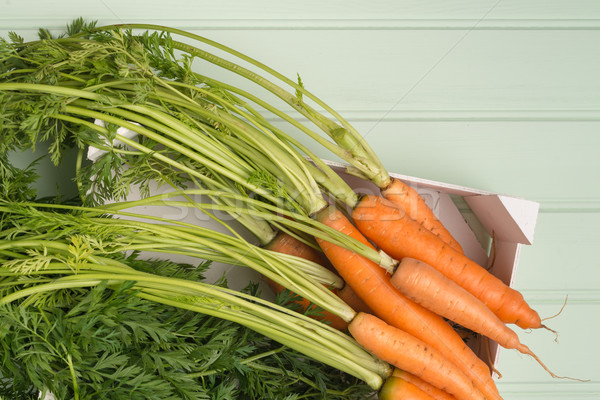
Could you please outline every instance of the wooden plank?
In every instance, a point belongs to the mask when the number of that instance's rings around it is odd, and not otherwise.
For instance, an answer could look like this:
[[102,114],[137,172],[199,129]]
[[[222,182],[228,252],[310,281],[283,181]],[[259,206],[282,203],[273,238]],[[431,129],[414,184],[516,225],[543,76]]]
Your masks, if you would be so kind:
[[[388,170],[398,173],[526,198],[530,200],[541,202],[541,207],[550,211],[586,210],[592,212],[600,210],[600,186],[596,185],[600,163],[595,151],[600,147],[599,123],[594,121],[563,121],[559,123],[551,121],[456,121],[438,120],[416,121],[393,121],[383,120],[350,120],[380,156]],[[331,154],[312,145],[312,149],[322,158],[332,158]]]
[[344,19],[361,21],[398,19],[406,21],[433,20],[454,20],[477,21],[483,18],[494,20],[552,19],[575,20],[600,18],[600,7],[595,0],[578,0],[566,2],[559,0],[530,0],[526,2],[515,0],[505,0],[501,2],[494,0],[456,0],[443,2],[438,0],[405,0],[401,2],[389,0],[377,0],[366,3],[359,0],[351,0],[343,2],[343,7],[337,2],[323,2],[316,0],[308,0],[300,3],[260,0],[250,2],[227,0],[217,2],[174,0],[169,2],[169,7],[165,7],[163,2],[135,0],[125,2],[116,0],[88,1],[65,0],[54,2],[52,6],[40,7],[39,2],[32,0],[11,1],[6,0],[4,6],[5,11],[4,18],[19,18],[28,20],[43,19],[47,21],[56,21],[71,16],[76,17],[81,15],[99,19],[115,18],[126,19],[178,20],[200,26],[203,21],[219,20],[228,21],[251,20],[326,20],[333,21]]
[[449,117],[458,119],[483,118],[521,119],[600,120],[600,58],[595,51],[600,40],[600,31],[533,31],[445,31],[441,30],[379,31],[330,31],[308,30],[287,31],[277,34],[267,30],[251,30],[241,35],[235,30],[210,31],[211,38],[243,51],[293,79],[299,74],[307,87],[339,111],[373,119],[381,116],[392,119]]
[[538,217],[535,240],[533,246],[522,246],[519,264],[516,275],[515,286],[524,291],[525,295],[530,293],[533,299],[544,303],[561,304],[566,294],[570,295],[577,303],[586,302],[594,303],[599,301],[600,295],[600,282],[598,270],[597,254],[598,238],[596,225],[600,223],[600,213],[542,213]]
[[[297,29],[276,33],[268,29],[250,30],[241,35],[235,28],[208,32],[208,36],[242,51],[262,61],[294,79],[299,73],[306,86],[346,116],[363,119],[425,120],[438,119],[473,120],[600,120],[600,58],[596,50],[600,39],[600,30],[523,31],[517,30],[336,30],[330,31]],[[25,31],[24,35],[32,39],[33,31]],[[194,32],[207,34],[195,28]],[[8,27],[1,32],[5,35]]]

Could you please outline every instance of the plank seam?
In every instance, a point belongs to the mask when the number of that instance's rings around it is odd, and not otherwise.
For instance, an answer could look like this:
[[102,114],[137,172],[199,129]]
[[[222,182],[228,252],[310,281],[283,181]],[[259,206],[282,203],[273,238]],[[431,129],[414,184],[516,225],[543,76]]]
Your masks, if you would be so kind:
[[[407,18],[366,19],[342,18],[293,18],[271,19],[196,19],[182,18],[172,19],[158,18],[123,17],[118,21],[159,23],[185,29],[220,30],[596,30],[600,29],[600,18],[488,18],[480,20],[475,18]],[[36,30],[38,26],[32,27],[32,22],[43,21],[43,26],[53,29],[62,29],[68,21],[61,18],[3,17],[0,21],[0,29],[10,29],[31,27]],[[102,24],[114,22],[114,16],[102,19]]]

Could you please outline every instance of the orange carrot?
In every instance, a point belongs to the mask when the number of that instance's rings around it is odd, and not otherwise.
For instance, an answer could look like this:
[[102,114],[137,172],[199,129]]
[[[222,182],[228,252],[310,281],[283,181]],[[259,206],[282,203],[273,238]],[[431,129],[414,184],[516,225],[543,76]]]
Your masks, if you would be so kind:
[[410,372],[436,387],[453,395],[458,400],[486,399],[468,377],[456,366],[435,349],[411,335],[386,323],[375,316],[360,312],[349,324],[349,330],[354,339],[366,349],[381,359],[400,369]]
[[413,374],[395,367],[392,376],[398,378],[399,378],[414,385],[427,394],[435,400],[456,400],[456,398],[448,393],[432,385]]
[[503,322],[514,323],[523,328],[542,328],[541,320],[537,312],[526,303],[521,293],[511,288],[475,262],[452,248],[435,235],[410,218],[401,210],[385,199],[379,196],[368,195],[363,197],[354,209],[352,215],[359,230],[392,257],[399,260],[405,257],[415,258],[432,266],[474,295],[490,308]]
[[393,177],[390,183],[386,188],[381,190],[382,196],[402,209],[409,217],[418,222],[449,245],[463,254],[463,249],[458,242],[435,215],[433,211],[415,189],[405,183],[401,180]]
[[[279,232],[275,239],[265,247],[271,250],[301,257],[319,264],[334,271],[335,270],[325,255],[321,252],[311,247],[290,235],[283,232]],[[334,293],[348,304],[352,308],[356,311],[370,311],[368,307],[356,294],[349,285],[345,285],[341,290],[334,290]],[[324,320],[330,322],[332,327],[341,330],[345,330],[347,326],[346,321],[325,310],[323,312]],[[279,285],[265,277],[264,278],[275,294],[279,294],[284,290],[283,286]],[[308,300],[302,299],[300,306],[305,311],[309,304]]]
[[409,298],[435,313],[451,320],[471,330],[487,337],[495,341],[501,346],[508,349],[515,349],[524,354],[530,355],[535,359],[554,377],[558,377],[548,369],[528,347],[521,343],[516,333],[506,325],[484,304],[470,293],[432,267],[418,260],[410,258],[403,258],[397,267],[395,272],[391,279],[392,284],[405,295]]
[[294,237],[284,232],[278,232],[274,239],[268,244],[264,248],[281,253],[297,256],[305,259],[325,266],[328,265],[328,261],[324,254],[316,249],[306,244]]
[[[303,258],[310,261],[324,265],[329,264],[323,253],[288,234],[280,231],[275,238],[264,247],[270,250]],[[321,321],[329,324],[334,328],[342,331],[347,328],[347,322],[338,316],[326,310],[322,310],[318,315],[314,315],[314,318]],[[306,310],[316,308],[316,306],[306,299],[299,296],[299,298],[296,302],[300,312],[306,312]],[[276,295],[282,293],[286,288],[270,279],[263,276],[263,278]]]
[[353,309],[357,312],[365,312],[372,313],[372,310],[368,306],[358,295],[352,288],[349,284],[345,284],[343,288],[337,291],[336,295],[341,299]]
[[[410,300],[391,285],[389,274],[377,264],[351,251],[321,239],[316,239],[330,261],[344,280],[379,318],[393,326],[407,332],[433,347],[463,371],[490,400],[500,398],[487,366],[482,360],[478,358],[446,321],[441,317]],[[315,216],[319,221],[366,244],[369,242],[344,215],[333,206]]]
[[378,400],[436,400],[413,384],[399,377],[393,376],[387,378],[379,393]]

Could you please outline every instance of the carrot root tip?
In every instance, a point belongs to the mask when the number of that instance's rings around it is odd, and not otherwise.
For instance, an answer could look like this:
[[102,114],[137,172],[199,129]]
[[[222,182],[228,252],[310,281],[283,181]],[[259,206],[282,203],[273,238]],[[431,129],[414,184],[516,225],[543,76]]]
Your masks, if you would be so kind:
[[497,379],[501,379],[503,376],[501,372],[493,366],[492,365],[492,369],[493,373],[495,373],[497,377]]
[[560,376],[551,371],[540,359],[537,355],[530,350],[526,345],[522,345],[517,348],[517,349],[524,354],[530,355],[532,357],[554,378],[559,379],[565,379],[577,381],[582,382],[587,382],[591,380],[587,379],[583,379],[565,376]]
[[563,304],[559,311],[556,314],[549,317],[544,318],[540,321],[546,321],[550,319],[552,319],[558,316],[562,313],[566,306],[568,299],[568,295],[569,294],[565,295],[565,299]]
[[559,335],[557,331],[552,329],[547,326],[543,324],[542,323],[541,328],[542,328],[547,330],[551,332],[555,335],[555,338],[554,340],[557,344],[559,341]]

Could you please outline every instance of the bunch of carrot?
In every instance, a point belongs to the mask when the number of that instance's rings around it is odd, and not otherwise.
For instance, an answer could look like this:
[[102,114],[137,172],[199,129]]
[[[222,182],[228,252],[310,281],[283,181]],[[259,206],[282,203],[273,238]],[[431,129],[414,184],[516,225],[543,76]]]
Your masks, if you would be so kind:
[[[382,400],[403,399],[501,399],[487,365],[477,357],[445,319],[452,321],[466,328],[495,341],[504,348],[517,350],[533,357],[554,377],[561,378],[550,371],[528,347],[520,342],[516,333],[507,324],[515,324],[524,329],[536,329],[544,327],[537,312],[527,304],[520,293],[506,285],[487,270],[465,256],[459,244],[445,228],[414,189],[397,180],[393,188],[383,191],[382,196],[366,195],[359,201],[349,218],[332,205],[315,216],[320,221],[372,247],[371,241],[389,254],[400,260],[393,274],[389,274],[377,264],[348,250],[321,239],[317,240],[327,259],[344,280],[346,285],[361,301],[360,312],[347,326],[352,336],[367,349],[397,368],[379,393]],[[292,246],[282,246],[275,249],[306,256],[306,249],[298,250],[299,244]]]
[[[295,89],[295,96],[256,73],[197,47],[162,36],[153,37],[156,46],[170,45],[169,55],[176,50],[207,61],[245,77],[278,97],[320,128],[333,142],[327,140],[265,101],[245,91],[187,70],[184,77],[195,84],[153,76],[147,102],[125,103],[151,73],[145,68],[134,85],[128,81],[102,82],[87,88],[87,82],[75,81],[61,89],[53,85],[17,82],[17,73],[0,86],[0,92],[41,93],[67,97],[69,105],[52,112],[48,119],[85,126],[92,131],[108,135],[109,131],[96,126],[86,119],[99,119],[130,128],[162,146],[160,152],[144,148],[141,143],[114,135],[137,151],[119,149],[122,153],[150,157],[175,167],[200,187],[244,187],[243,195],[252,190],[276,205],[298,210],[298,221],[308,216],[317,225],[295,225],[307,235],[318,225],[332,229],[351,240],[339,242],[322,235],[313,237],[320,252],[282,231],[264,246],[271,250],[309,259],[331,267],[343,279],[345,287],[335,292],[357,312],[335,323],[338,328],[347,331],[366,349],[396,368],[379,393],[382,400],[419,398],[501,400],[488,367],[464,342],[446,319],[496,341],[502,346],[533,356],[546,368],[528,347],[520,343],[516,334],[507,324],[515,324],[524,330],[544,327],[538,314],[525,301],[522,295],[502,282],[464,254],[460,245],[444,227],[414,189],[389,175],[371,148],[347,121],[306,89],[253,59],[217,43],[181,30],[149,25],[126,25],[127,29],[155,29],[167,34],[172,33],[215,47],[257,67]],[[289,123],[350,164],[348,172],[373,183],[379,188],[380,194],[358,195],[298,142],[273,125],[240,98],[244,97]],[[265,169],[278,178],[292,202],[250,181]],[[135,43],[140,54],[148,36],[139,37],[114,33],[122,43]],[[386,268],[365,254],[382,254],[384,260],[397,259],[397,265]],[[304,98],[314,101],[338,121],[333,121],[308,105]],[[122,27],[95,28],[94,32],[111,32]],[[169,159],[163,147],[173,151],[177,158]],[[334,201],[327,206],[321,192]],[[338,205],[346,206],[350,211],[347,216]],[[259,215],[254,207],[243,212]],[[332,322],[340,315],[324,315]],[[209,88],[195,87],[196,80]],[[283,285],[273,285],[276,290],[283,290]],[[205,175],[199,165],[210,171]],[[95,143],[110,148],[112,144]],[[303,301],[304,308],[313,306]]]
[[[346,286],[361,301],[356,309],[359,313],[348,325],[349,331],[363,346],[390,363],[459,399],[501,399],[488,366],[477,357],[445,319],[455,322],[498,343],[505,348],[515,349],[534,358],[555,377],[528,347],[520,343],[516,334],[507,324],[514,324],[523,329],[545,328],[537,312],[530,307],[519,292],[511,288],[466,256],[457,240],[451,235],[415,190],[400,180],[391,177],[373,151],[358,132],[334,110],[311,93],[299,82],[293,82],[260,62],[227,47],[199,36],[175,30],[170,31],[213,46],[246,62],[293,88],[296,92],[295,97],[272,82],[236,64],[199,49],[182,45],[178,48],[251,80],[287,103],[327,134],[335,144],[325,141],[306,129],[301,130],[350,164],[347,172],[372,182],[380,189],[380,195],[367,195],[355,198],[344,189],[334,190],[321,182],[326,193],[352,210],[349,218],[334,204],[312,214],[316,220],[398,260],[395,271],[385,270],[378,264],[348,249],[319,238],[316,239],[327,260],[345,281]],[[312,100],[338,121],[331,120],[308,105],[304,98]],[[394,398],[392,387],[405,387],[409,385],[389,385],[382,393],[383,398]],[[294,253],[296,249],[283,246],[274,250]],[[422,267],[413,273],[421,279],[411,279],[407,276],[417,267]],[[248,98],[248,93],[236,91]],[[398,382],[398,377],[389,380]]]
[[[524,353],[535,356],[527,347],[519,343],[517,335],[504,323],[515,323],[524,328],[542,328],[538,314],[526,304],[521,294],[509,287],[464,255],[456,243],[419,198],[419,208],[410,202],[408,206],[393,202],[394,198],[384,192],[383,197],[371,195],[364,196],[352,212],[353,222],[337,213],[328,213],[321,217],[354,237],[371,240],[379,247],[400,261],[391,277],[367,260],[353,255],[337,247],[322,243],[322,247],[345,281],[357,291],[373,311],[373,315],[365,314],[351,323],[349,328],[354,337],[367,348],[396,367],[415,375],[458,399],[500,399],[489,369],[463,342],[460,337],[443,318],[445,318],[495,341],[505,348],[515,348]],[[376,324],[370,335],[364,335],[362,324]],[[395,398],[389,390],[381,398]],[[424,227],[432,221],[435,229]],[[412,212],[416,219],[410,217],[407,212]],[[397,385],[399,390],[406,385]]]

